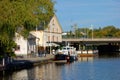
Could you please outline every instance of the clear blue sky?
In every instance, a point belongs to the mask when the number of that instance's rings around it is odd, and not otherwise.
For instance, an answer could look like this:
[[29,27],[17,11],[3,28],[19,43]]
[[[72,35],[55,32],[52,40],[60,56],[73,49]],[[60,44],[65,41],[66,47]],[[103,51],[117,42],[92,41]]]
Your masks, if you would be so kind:
[[119,28],[120,28],[120,0],[53,0],[56,1],[55,8],[57,17],[64,31],[68,31],[72,29],[71,26],[75,24],[77,24],[79,28],[86,27],[90,27],[90,25],[93,25],[93,28],[105,27],[106,26],[113,25]]

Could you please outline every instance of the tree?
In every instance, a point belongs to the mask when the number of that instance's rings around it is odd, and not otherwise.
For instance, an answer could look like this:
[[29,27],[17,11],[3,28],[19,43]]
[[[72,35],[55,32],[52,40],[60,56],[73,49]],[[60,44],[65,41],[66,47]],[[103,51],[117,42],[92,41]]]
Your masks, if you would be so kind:
[[114,35],[115,32],[116,34],[116,28],[113,26],[107,26],[103,28],[102,32],[104,32],[103,36],[104,35],[106,37],[113,37]]
[[[95,29],[93,30],[94,36],[94,38],[120,38],[120,29],[115,27],[116,26],[104,26],[106,27]],[[91,38],[92,37],[91,33],[92,35],[92,30],[88,28],[86,28],[82,27],[84,28],[79,28],[74,31],[74,33],[77,33],[74,35],[78,34],[76,35],[80,38],[85,37],[83,38],[87,37],[85,38]],[[67,36],[69,36],[68,34]]]
[[[12,47],[15,45],[13,41],[14,35],[15,37],[15,32],[17,32],[26,38],[27,38],[28,35],[31,30],[35,29],[36,25],[47,23],[48,23],[50,19],[53,15],[54,11],[54,2],[50,0],[0,0],[0,52],[6,53],[5,49],[6,50],[8,50],[7,53],[10,49],[12,52]],[[3,47],[4,49],[1,52],[1,50]],[[7,49],[8,47],[9,49],[9,50]]]

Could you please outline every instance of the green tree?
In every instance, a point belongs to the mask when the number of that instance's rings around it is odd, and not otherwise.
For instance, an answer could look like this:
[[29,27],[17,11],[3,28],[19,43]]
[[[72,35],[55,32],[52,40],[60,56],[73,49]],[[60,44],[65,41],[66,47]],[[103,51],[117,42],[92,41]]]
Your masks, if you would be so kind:
[[[101,27],[97,29],[94,29],[93,32],[93,37],[96,38],[120,38],[120,29],[115,27],[116,26],[106,26],[102,28]],[[87,38],[91,38],[92,36],[92,30],[88,28],[86,28],[82,27],[84,28],[79,28],[74,31],[75,34],[76,32],[75,37],[77,33],[78,38],[84,38],[82,37]],[[68,34],[67,36],[69,36]]]
[[120,31],[119,31],[115,33],[115,36],[118,38],[120,38]]
[[113,37],[113,36],[116,31],[115,27],[113,26],[107,26],[103,28],[102,32],[105,32],[102,34],[106,37]]
[[46,23],[48,23],[51,17],[53,16],[54,12],[54,2],[50,0],[0,0],[0,52],[1,54],[5,53],[10,52],[12,51],[12,47],[15,46],[14,41],[13,43],[13,39],[15,36],[15,32],[17,32],[22,35],[23,35],[26,39],[28,35],[31,30],[35,29],[36,25],[40,25]]

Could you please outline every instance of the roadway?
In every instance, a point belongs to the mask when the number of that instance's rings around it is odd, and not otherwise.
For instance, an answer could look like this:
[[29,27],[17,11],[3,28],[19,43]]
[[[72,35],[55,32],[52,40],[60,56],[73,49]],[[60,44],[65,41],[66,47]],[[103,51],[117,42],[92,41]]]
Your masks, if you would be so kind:
[[100,44],[105,43],[119,43],[120,45],[120,38],[78,38],[80,39],[76,38],[78,39],[74,38],[70,38],[66,39],[62,39],[63,42],[78,43],[82,43],[80,42],[86,43],[90,44],[88,43],[93,44],[102,43]]

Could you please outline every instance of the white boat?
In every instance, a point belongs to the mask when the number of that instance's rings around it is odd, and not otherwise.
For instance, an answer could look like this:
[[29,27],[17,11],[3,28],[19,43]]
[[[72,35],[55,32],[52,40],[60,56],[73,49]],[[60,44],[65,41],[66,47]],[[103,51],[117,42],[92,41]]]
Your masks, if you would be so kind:
[[77,51],[77,54],[93,54],[98,53],[98,50],[81,50]]
[[77,56],[76,49],[74,47],[66,46],[64,47],[60,50],[58,52],[55,56],[55,60],[69,60],[70,62],[73,61],[77,60]]

